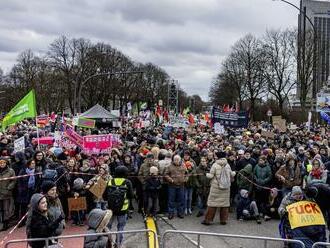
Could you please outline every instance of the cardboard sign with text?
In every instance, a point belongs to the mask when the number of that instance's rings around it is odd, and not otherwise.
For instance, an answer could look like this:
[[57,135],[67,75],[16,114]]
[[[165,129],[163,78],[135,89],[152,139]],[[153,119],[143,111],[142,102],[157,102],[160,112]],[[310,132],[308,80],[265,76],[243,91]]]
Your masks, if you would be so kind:
[[288,213],[289,221],[292,229],[300,227],[318,225],[325,225],[325,220],[320,208],[319,207],[315,202],[305,201],[300,201],[295,203],[294,203],[287,206],[286,209]]
[[263,131],[262,129],[261,136],[262,136],[266,138],[273,139],[275,138],[275,134],[273,132],[267,131]]
[[281,116],[273,116],[273,126],[281,132],[286,132],[287,130],[286,121],[284,118],[283,120]]
[[96,183],[93,184],[89,190],[89,191],[95,195],[97,199],[102,199],[103,194],[107,186],[107,182],[100,177],[99,178]]
[[87,210],[87,206],[86,199],[85,197],[80,197],[76,198],[68,198],[68,208],[70,212],[73,211],[80,211]]

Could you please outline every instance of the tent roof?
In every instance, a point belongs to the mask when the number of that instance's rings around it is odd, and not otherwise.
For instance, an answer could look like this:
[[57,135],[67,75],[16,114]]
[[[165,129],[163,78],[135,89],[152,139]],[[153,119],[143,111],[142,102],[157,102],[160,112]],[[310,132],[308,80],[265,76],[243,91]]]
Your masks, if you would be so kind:
[[85,112],[80,115],[79,117],[83,117],[93,119],[117,119],[119,118],[112,114],[107,110],[98,104],[97,104]]

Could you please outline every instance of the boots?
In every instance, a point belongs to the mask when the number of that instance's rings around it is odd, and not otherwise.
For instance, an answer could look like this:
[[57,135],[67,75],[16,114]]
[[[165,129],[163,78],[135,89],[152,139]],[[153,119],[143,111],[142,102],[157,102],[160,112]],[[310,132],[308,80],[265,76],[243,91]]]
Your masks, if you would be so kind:
[[220,224],[222,225],[226,225],[228,220],[229,212],[229,208],[227,207],[221,207],[220,210]]
[[213,220],[216,213],[216,208],[214,207],[207,207],[207,211],[206,212],[204,221],[201,223],[205,225],[210,225]]

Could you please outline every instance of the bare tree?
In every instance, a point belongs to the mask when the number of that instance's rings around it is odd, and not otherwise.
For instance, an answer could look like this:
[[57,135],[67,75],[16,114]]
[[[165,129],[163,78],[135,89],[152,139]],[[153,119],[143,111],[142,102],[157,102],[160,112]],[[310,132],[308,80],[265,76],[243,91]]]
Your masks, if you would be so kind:
[[282,115],[284,111],[284,104],[285,100],[288,100],[289,93],[293,90],[296,85],[296,67],[295,62],[294,51],[292,48],[292,42],[296,40],[294,32],[288,30],[284,31],[268,31],[265,36],[263,40],[263,45],[264,53],[266,60],[266,70],[264,70],[264,74],[266,78],[269,93],[274,96],[278,103]]

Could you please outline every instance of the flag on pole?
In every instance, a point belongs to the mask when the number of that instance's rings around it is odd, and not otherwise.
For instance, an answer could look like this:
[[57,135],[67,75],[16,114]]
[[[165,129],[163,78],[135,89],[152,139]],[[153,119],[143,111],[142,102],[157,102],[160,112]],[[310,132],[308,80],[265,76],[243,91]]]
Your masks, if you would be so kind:
[[28,94],[15,105],[4,118],[2,124],[2,130],[5,130],[7,127],[27,118],[33,118],[37,116],[36,105],[35,94],[34,90],[31,90]]

